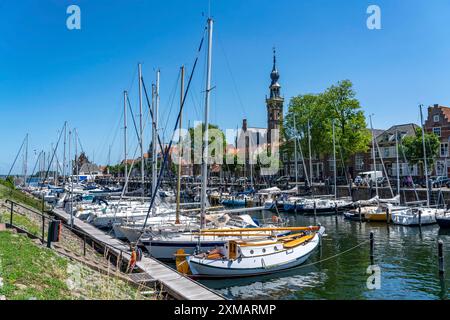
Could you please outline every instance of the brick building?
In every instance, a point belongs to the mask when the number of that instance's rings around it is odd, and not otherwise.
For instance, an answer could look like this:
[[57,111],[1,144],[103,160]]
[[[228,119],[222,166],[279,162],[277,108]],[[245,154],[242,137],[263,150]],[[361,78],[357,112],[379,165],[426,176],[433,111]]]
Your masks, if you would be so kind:
[[435,134],[439,137],[440,141],[440,146],[438,158],[435,162],[435,165],[433,169],[433,174],[435,175],[448,177],[449,176],[450,163],[448,158],[449,156],[449,149],[450,127],[450,108],[436,104],[429,107],[428,112],[427,118],[424,124],[426,132]]

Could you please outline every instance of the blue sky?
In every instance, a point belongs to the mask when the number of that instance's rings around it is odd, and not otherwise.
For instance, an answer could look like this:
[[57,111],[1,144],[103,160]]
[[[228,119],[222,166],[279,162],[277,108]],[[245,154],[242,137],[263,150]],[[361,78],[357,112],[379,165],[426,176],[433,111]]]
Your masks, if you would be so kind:
[[[34,150],[49,150],[65,120],[78,131],[85,150],[95,162],[106,163],[110,144],[112,162],[120,161],[122,152],[122,92],[129,89],[131,101],[137,113],[137,63],[142,61],[144,77],[149,88],[157,68],[161,68],[161,124],[169,123],[165,133],[166,138],[171,132],[178,103],[178,92],[175,87],[180,65],[185,64],[190,71],[203,30],[208,10],[208,0],[169,0],[165,1],[141,0],[39,0],[1,0],[0,7],[0,133],[2,143],[0,157],[0,173],[7,172],[26,133],[30,134],[30,168],[35,164]],[[351,79],[366,114],[374,113],[374,127],[387,128],[393,124],[419,121],[417,104],[450,104],[450,30],[446,23],[450,16],[450,2],[446,0],[307,0],[211,0],[211,13],[214,19],[213,83],[216,87],[212,93],[211,121],[223,128],[235,128],[247,116],[250,126],[266,127],[265,96],[268,92],[273,46],[277,48],[282,93],[287,99],[298,94],[319,92],[342,79]],[[205,59],[201,59],[187,104],[184,118],[193,121],[202,119]],[[366,9],[371,4],[379,5],[382,12],[382,30],[368,30],[366,26]],[[81,7],[81,30],[66,29],[66,7],[75,3]],[[133,154],[137,138],[131,137],[129,143]],[[150,133],[148,128],[145,141],[149,141]],[[16,165],[15,172],[20,172],[20,165]]]

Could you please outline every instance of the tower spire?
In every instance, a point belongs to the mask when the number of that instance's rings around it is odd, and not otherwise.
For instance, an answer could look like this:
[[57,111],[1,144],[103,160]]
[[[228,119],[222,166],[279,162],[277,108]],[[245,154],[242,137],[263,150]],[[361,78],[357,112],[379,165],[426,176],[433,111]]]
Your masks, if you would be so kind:
[[272,71],[276,71],[276,49],[277,48],[273,47],[273,67]]

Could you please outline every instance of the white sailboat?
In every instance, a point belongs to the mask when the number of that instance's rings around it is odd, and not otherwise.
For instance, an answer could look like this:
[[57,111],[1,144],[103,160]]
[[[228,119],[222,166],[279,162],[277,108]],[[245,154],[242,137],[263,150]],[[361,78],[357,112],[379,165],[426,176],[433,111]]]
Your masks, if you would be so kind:
[[[229,240],[224,245],[207,252],[187,256],[180,250],[178,254],[177,266],[180,271],[191,272],[194,276],[224,278],[252,276],[267,274],[286,270],[303,264],[320,244],[321,238],[325,231],[324,227],[309,227],[296,229],[303,229],[302,232],[282,237],[275,237],[271,239],[247,240]],[[189,269],[186,265],[187,262]]]

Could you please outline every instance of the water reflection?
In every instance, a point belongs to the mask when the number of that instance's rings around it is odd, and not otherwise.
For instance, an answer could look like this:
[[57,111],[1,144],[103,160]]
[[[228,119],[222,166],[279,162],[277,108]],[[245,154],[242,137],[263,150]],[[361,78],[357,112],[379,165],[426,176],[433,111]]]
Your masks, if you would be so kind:
[[[326,232],[321,249],[308,260],[307,264],[338,255],[333,258],[313,265],[275,274],[256,277],[225,280],[202,280],[204,284],[219,291],[226,296],[233,299],[448,299],[448,293],[450,266],[450,231],[440,230],[438,226],[408,227],[382,223],[349,222],[342,217],[326,216],[313,217],[291,214],[280,214],[293,226],[304,226],[313,225],[315,220],[325,226]],[[369,275],[365,273],[370,264],[368,237],[371,231],[375,235],[375,252],[374,263],[381,267],[381,290],[369,290],[365,284]],[[441,280],[438,274],[437,245],[438,238],[444,240],[445,260],[447,274]],[[272,212],[251,213],[256,218],[270,220]],[[357,249],[341,254],[347,250],[362,243],[366,242]]]

